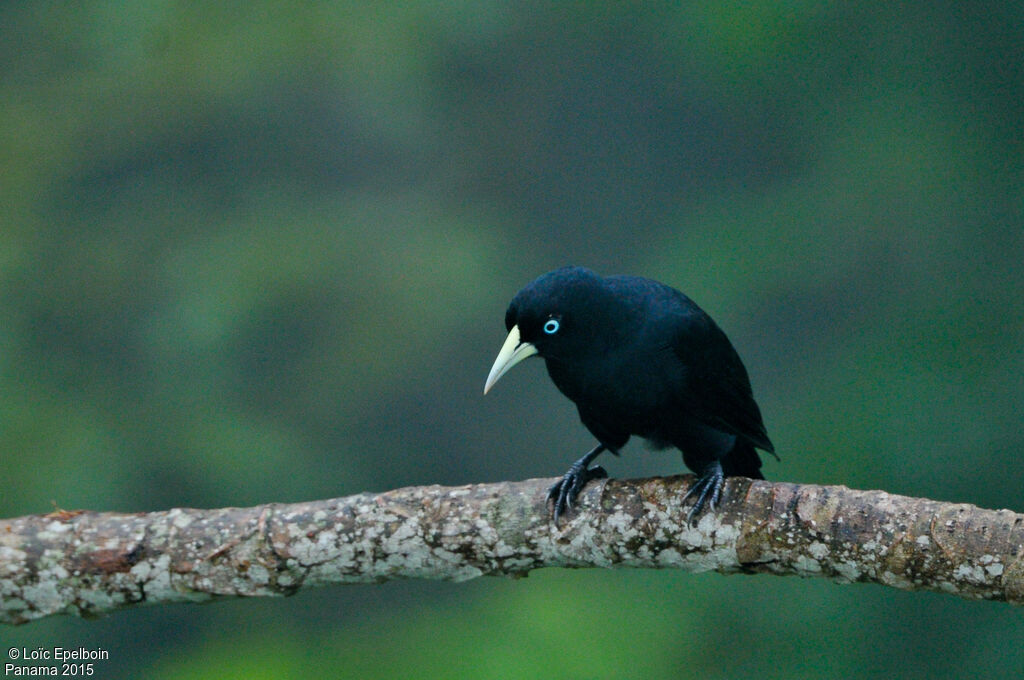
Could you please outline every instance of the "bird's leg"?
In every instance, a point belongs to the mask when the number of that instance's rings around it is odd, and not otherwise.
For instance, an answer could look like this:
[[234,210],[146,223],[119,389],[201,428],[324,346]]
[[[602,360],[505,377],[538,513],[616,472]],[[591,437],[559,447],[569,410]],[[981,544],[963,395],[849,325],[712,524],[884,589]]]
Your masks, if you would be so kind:
[[725,478],[721,464],[717,459],[704,467],[700,475],[683,499],[684,504],[691,496],[697,495],[693,506],[687,515],[687,523],[693,525],[694,519],[701,512],[706,502],[713,511],[716,507],[720,498]]
[[606,450],[606,445],[599,444],[571,465],[563,477],[549,488],[547,499],[553,503],[553,516],[556,527],[561,515],[571,507],[579,493],[588,481],[608,477],[607,473],[603,467],[597,466],[591,468],[587,467],[602,451]]

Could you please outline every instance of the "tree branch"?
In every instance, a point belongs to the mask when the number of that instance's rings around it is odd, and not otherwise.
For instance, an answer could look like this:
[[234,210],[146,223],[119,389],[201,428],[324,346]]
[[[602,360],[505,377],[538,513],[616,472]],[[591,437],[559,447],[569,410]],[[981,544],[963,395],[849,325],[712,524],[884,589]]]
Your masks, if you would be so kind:
[[874,582],[899,588],[937,590],[969,597],[1024,603],[1024,514],[845,488],[728,479],[719,511],[703,513],[696,527],[686,526],[683,499],[692,476],[632,480],[605,480],[587,485],[576,508],[556,529],[544,504],[549,479],[452,487],[426,486],[312,502],[210,510],[182,509],[140,514],[62,512],[0,520],[0,621],[18,624],[60,612],[90,616],[137,604],[208,600],[215,597],[289,595],[304,587],[334,583],[374,583],[403,577],[462,581],[484,575],[522,576],[539,567],[625,567],[822,576],[845,582]]

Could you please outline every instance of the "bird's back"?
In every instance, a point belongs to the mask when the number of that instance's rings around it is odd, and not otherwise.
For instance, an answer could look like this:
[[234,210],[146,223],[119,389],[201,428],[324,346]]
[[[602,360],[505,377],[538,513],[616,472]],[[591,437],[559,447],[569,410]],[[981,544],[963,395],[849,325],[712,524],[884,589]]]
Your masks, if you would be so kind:
[[[731,435],[735,435],[764,450],[773,450],[752,392],[748,375],[739,356],[723,331],[698,305],[678,290],[650,279],[632,276],[616,276],[605,279],[613,290],[629,302],[629,307],[639,312],[632,321],[635,331],[631,338],[629,370],[623,372],[631,394],[635,395],[648,392],[648,399],[638,399],[657,411],[656,431],[646,435],[639,430],[633,433],[670,442],[675,438],[677,426],[689,418]],[[644,425],[651,429],[649,417]]]

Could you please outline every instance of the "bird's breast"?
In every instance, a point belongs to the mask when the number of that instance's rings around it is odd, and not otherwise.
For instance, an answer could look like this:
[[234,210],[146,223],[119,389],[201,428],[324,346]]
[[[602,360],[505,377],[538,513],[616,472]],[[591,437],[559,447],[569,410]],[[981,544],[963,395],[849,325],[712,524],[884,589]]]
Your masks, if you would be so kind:
[[670,381],[652,358],[622,353],[618,356],[612,355],[576,363],[547,361],[549,375],[560,391],[577,405],[584,421],[601,421],[622,431],[641,436],[655,436],[671,407]]

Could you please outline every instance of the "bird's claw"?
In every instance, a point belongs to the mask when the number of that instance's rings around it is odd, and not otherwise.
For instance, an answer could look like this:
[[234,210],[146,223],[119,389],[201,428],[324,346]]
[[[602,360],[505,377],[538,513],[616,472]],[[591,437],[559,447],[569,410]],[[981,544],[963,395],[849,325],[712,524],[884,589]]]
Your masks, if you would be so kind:
[[687,515],[687,524],[694,525],[694,520],[707,504],[711,510],[715,510],[719,502],[724,484],[724,474],[720,464],[716,462],[707,467],[689,490],[683,500],[684,504],[692,496],[697,495],[693,506]]
[[608,474],[603,467],[599,466],[588,468],[574,463],[561,479],[549,488],[547,498],[553,505],[553,519],[557,527],[561,515],[571,508],[578,495],[585,485],[591,480],[607,478]]

